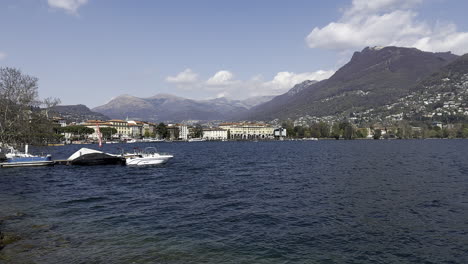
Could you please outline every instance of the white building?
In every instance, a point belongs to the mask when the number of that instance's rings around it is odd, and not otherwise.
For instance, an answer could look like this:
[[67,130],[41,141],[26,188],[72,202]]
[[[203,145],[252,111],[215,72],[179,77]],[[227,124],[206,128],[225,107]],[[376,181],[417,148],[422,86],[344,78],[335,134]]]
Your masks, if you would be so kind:
[[139,138],[142,136],[142,132],[143,122],[139,121],[134,121],[130,120],[132,121],[127,121],[130,133],[130,136],[134,138]]
[[274,128],[270,126],[265,124],[253,123],[223,123],[218,126],[223,129],[228,130],[230,135],[230,139],[263,139],[274,138]]
[[212,128],[208,129],[203,129],[203,138],[207,139],[208,140],[226,140],[228,137],[228,131],[224,129],[216,128]]
[[274,136],[277,137],[286,137],[287,135],[287,130],[284,128],[276,128],[278,129],[274,129]]
[[188,130],[188,126],[184,125],[179,125],[179,139],[184,140],[188,140],[188,136],[189,132]]

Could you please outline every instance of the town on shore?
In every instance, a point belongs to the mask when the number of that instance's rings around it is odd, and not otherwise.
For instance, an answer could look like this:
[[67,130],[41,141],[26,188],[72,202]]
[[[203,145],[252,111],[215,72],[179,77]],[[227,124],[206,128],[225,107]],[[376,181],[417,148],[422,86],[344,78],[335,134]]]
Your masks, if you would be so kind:
[[89,120],[78,123],[74,122],[68,123],[63,119],[59,118],[54,118],[55,128],[56,133],[61,135],[62,143],[77,144],[84,143],[95,142],[101,137],[106,143],[129,142],[127,143],[142,142],[165,141],[204,141],[208,140],[213,141],[240,140],[277,140],[287,138],[287,130],[281,127],[274,126],[264,123],[254,123],[250,122],[234,123],[218,123],[215,125],[212,123],[203,125],[199,124],[193,125],[178,123],[173,124],[157,123],[134,120],[122,120],[118,119],[106,120]]
[[394,125],[384,126],[378,123],[368,127],[359,127],[348,121],[327,123],[323,122],[314,123],[310,125],[300,125],[290,121],[286,121],[279,124],[272,124],[261,122],[212,122],[191,124],[183,123],[157,123],[135,120],[123,120],[119,119],[103,120],[87,120],[83,122],[73,122],[67,123],[65,119],[54,116],[53,120],[55,133],[60,144],[77,144],[97,142],[100,136],[106,143],[129,142],[127,143],[142,142],[169,141],[206,141],[249,140],[253,141],[264,140],[306,140],[329,139],[399,139],[422,138],[468,138],[468,124],[444,124],[440,122],[434,122],[425,126],[413,126],[407,122],[399,122]]

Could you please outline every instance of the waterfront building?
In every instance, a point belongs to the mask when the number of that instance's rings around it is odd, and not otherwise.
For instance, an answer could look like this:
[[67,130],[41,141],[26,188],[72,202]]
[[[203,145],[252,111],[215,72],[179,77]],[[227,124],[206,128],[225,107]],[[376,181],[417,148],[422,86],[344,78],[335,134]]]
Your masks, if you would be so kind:
[[228,131],[224,129],[218,128],[206,128],[208,129],[203,129],[203,138],[207,139],[208,140],[224,140],[228,139]]
[[169,140],[174,140],[179,139],[180,135],[179,126],[176,124],[168,124],[167,129],[169,136]]
[[129,136],[133,138],[140,138],[142,134],[142,124],[141,126],[135,121],[128,121],[127,120],[130,131],[130,132]]
[[60,117],[53,117],[52,119],[54,123],[55,123],[61,126],[62,127],[66,127],[67,125],[66,120]]
[[286,137],[287,135],[287,129],[281,127],[281,128],[274,129],[274,136],[278,138]]
[[179,132],[179,139],[184,140],[188,140],[188,136],[189,132],[188,130],[188,126],[181,124],[179,126],[178,124]]
[[115,128],[117,130],[117,134],[120,138],[124,137],[132,135],[131,134],[130,128],[128,125],[127,121],[123,120],[115,119],[113,119],[108,121],[111,125],[111,127]]
[[142,129],[142,135],[145,137],[153,137],[155,136],[156,128],[156,124],[148,122],[143,122]]
[[274,138],[274,128],[266,124],[256,123],[223,123],[219,125],[219,129],[220,128],[228,131],[229,137],[231,139],[269,139]]

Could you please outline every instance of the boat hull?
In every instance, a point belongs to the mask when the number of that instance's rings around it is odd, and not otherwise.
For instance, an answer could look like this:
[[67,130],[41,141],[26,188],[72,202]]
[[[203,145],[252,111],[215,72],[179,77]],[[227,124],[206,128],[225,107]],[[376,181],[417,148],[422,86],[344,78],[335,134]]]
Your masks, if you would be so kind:
[[121,156],[115,155],[92,149],[86,148],[82,148],[77,151],[69,157],[67,161],[69,165],[79,165],[83,166],[102,165],[125,165],[125,159]]
[[173,156],[168,155],[167,156],[151,157],[130,157],[126,159],[126,165],[131,166],[139,166],[158,165],[163,164],[167,162]]
[[29,167],[46,166],[50,166],[54,165],[54,163],[49,155],[48,157],[16,157],[9,159],[5,162],[0,163],[0,166],[4,168],[11,167]]

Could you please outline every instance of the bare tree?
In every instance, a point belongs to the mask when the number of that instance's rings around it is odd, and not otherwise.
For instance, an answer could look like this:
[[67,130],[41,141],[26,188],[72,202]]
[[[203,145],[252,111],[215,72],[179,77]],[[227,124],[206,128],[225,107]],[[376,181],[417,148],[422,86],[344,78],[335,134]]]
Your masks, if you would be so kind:
[[47,97],[49,98],[44,99],[42,103],[43,106],[44,104],[45,110],[44,108],[45,112],[46,118],[49,118],[49,111],[57,105],[61,103],[61,100],[57,98]]
[[6,67],[7,68],[0,68],[0,141],[4,144],[16,144],[21,137],[25,136],[29,130],[30,124],[30,118],[33,108],[39,106],[38,97],[38,79],[31,76],[22,74],[20,70]]

